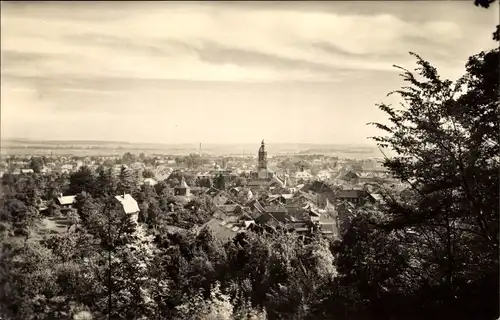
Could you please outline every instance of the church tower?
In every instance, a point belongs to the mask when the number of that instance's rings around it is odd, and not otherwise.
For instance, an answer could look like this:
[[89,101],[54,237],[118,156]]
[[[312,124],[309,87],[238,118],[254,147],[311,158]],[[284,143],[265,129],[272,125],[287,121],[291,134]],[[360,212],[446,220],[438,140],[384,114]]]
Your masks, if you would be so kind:
[[264,140],[262,140],[261,146],[258,153],[258,175],[259,179],[267,179],[268,177],[267,164],[267,152],[265,146]]

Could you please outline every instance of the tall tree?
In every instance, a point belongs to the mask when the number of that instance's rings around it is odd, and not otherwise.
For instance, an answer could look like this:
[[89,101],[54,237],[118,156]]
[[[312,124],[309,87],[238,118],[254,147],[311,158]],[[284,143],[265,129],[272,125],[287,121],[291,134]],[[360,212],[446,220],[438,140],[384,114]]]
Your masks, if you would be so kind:
[[43,168],[44,164],[43,159],[40,157],[32,157],[30,161],[29,167],[36,173],[40,173]]
[[226,180],[224,176],[225,175],[219,174],[214,178],[214,187],[220,190],[224,190],[226,186]]
[[380,147],[390,148],[397,153],[397,157],[385,159],[384,165],[395,177],[410,184],[417,194],[413,201],[405,203],[394,199],[390,200],[387,212],[393,219],[384,225],[391,230],[404,230],[406,241],[420,247],[426,263],[434,271],[432,275],[421,275],[441,304],[433,309],[448,314],[470,314],[475,311],[466,309],[471,290],[476,291],[477,299],[473,301],[481,306],[485,317],[498,317],[498,288],[487,283],[498,283],[498,233],[499,187],[498,183],[500,138],[498,134],[499,122],[498,104],[499,98],[499,50],[495,49],[471,57],[466,66],[466,74],[455,83],[440,78],[435,68],[417,55],[418,76],[404,68],[402,75],[408,86],[396,91],[404,101],[400,110],[385,104],[378,105],[380,109],[388,114],[391,125],[375,123],[377,127],[386,132],[387,136],[374,137]]
[[136,173],[133,170],[129,169],[124,166],[122,166],[119,176],[118,186],[118,190],[117,191],[121,194],[125,193],[132,194],[136,192],[137,190],[137,186],[138,186]]
[[78,171],[71,174],[70,177],[69,193],[76,194],[80,193],[84,191],[88,192],[92,194],[95,188],[95,178],[91,169],[87,166],[82,166]]
[[97,190],[96,195],[99,196],[106,197],[110,195],[115,195],[117,192],[118,183],[113,173],[111,168],[107,168],[109,169],[104,169],[100,171],[96,179]]

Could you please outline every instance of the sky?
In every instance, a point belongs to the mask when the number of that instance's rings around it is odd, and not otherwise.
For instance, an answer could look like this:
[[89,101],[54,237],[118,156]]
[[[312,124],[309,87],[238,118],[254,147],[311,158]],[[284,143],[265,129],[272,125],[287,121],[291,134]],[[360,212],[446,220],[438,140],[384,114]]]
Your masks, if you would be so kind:
[[366,124],[388,118],[375,105],[387,101],[386,94],[404,85],[394,64],[413,70],[416,60],[407,53],[415,52],[433,64],[443,76],[455,79],[463,73],[465,62],[469,56],[493,47],[492,33],[498,21],[498,4],[489,9],[476,8],[472,1],[453,1],[273,2],[207,3],[185,2],[1,2],[1,138],[16,138],[62,140],[95,140],[164,143],[259,143],[261,139],[278,143],[370,144],[368,137],[381,133]]

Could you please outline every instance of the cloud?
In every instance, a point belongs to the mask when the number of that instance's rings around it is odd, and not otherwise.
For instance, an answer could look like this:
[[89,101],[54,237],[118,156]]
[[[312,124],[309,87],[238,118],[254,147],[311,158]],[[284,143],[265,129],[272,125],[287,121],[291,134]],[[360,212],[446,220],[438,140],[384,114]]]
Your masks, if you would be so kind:
[[[404,2],[367,2],[354,4],[337,2],[292,3],[280,2],[209,3],[201,2],[56,2],[2,2],[1,18],[2,92],[2,132],[26,133],[35,136],[49,134],[56,125],[61,134],[68,136],[86,132],[96,118],[100,124],[121,123],[123,131],[116,126],[114,135],[130,138],[140,134],[145,139],[163,139],[162,134],[149,133],[148,124],[167,135],[179,136],[180,132],[163,129],[164,124],[184,120],[184,134],[200,131],[200,139],[211,134],[212,140],[227,137],[224,129],[240,132],[251,142],[256,123],[267,127],[267,134],[281,140],[309,137],[317,139],[330,135],[347,139],[364,135],[365,123],[373,120],[372,106],[400,84],[394,63],[410,69],[416,64],[407,51],[414,51],[435,65],[441,74],[454,77],[461,74],[467,57],[491,46],[491,33],[497,19],[491,10],[475,11],[474,7],[457,2],[433,2],[424,6]],[[138,118],[144,125],[139,133],[131,129]],[[233,118],[244,116],[246,123],[234,122]],[[349,118],[354,111],[360,115]],[[214,121],[213,114],[222,115]],[[364,124],[357,130],[356,122]],[[206,124],[208,118],[216,124]],[[91,133],[101,136],[104,131]]]
[[[94,6],[81,4],[76,9],[66,5],[31,5],[22,16],[13,4],[2,20],[2,50],[4,54],[5,71],[26,76],[61,76],[76,75],[89,78],[97,78],[106,76],[145,79],[167,79],[217,81],[339,81],[351,71],[364,70],[393,71],[392,63],[411,63],[408,51],[427,51],[444,63],[452,62],[454,52],[446,49],[448,44],[459,42],[463,35],[459,25],[449,21],[406,22],[403,18],[388,14],[366,15],[328,12],[283,10],[279,15],[267,6],[250,10],[221,5],[213,6],[196,3],[187,6],[154,4],[128,4],[118,9],[119,14],[114,15],[113,10],[119,6],[107,3]],[[437,37],[443,39],[440,44],[428,45],[424,42]],[[99,15],[92,20],[87,19],[99,11]],[[109,22],[104,17],[114,17]]]

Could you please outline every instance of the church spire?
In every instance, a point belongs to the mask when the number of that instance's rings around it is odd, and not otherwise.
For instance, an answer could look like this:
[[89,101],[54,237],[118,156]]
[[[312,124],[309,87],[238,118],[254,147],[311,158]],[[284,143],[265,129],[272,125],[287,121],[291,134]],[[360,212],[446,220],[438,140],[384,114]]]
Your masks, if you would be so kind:
[[265,147],[264,140],[262,140],[261,146],[258,153],[258,166],[259,170],[262,169],[267,170],[267,152]]

